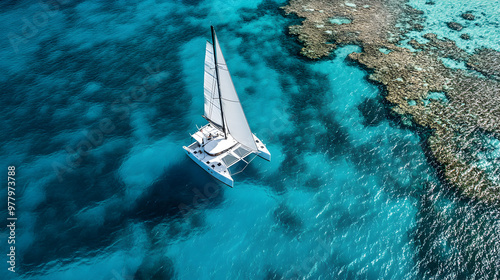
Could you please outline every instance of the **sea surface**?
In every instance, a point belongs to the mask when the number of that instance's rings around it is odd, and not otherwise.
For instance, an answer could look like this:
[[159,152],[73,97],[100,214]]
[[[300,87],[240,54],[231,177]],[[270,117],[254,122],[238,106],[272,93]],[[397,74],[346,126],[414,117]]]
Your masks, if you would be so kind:
[[[399,117],[392,115],[383,99],[384,90],[367,81],[368,73],[345,60],[349,53],[362,51],[356,46],[341,47],[329,58],[314,62],[299,56],[301,45],[287,34],[287,26],[301,21],[280,11],[285,1],[212,0],[200,1],[80,1],[1,1],[0,39],[1,169],[7,177],[7,166],[16,166],[16,273],[7,270],[8,232],[3,226],[0,232],[1,279],[104,279],[425,279],[500,279],[500,209],[464,199],[445,183],[432,161],[425,142],[428,131],[404,125]],[[233,190],[217,182],[185,155],[181,147],[191,143],[190,134],[203,124],[203,68],[205,41],[210,39],[210,25],[214,25],[249,123],[254,133],[266,143],[272,155],[271,163],[257,158],[241,173],[236,176]],[[450,9],[444,4],[457,2],[436,0],[435,6],[412,0],[417,8],[424,7],[427,16],[439,13],[446,19],[470,9],[487,16],[493,6],[464,3],[462,8]],[[491,27],[497,39],[479,39],[487,32],[482,28],[464,48],[486,47],[498,41],[498,26]],[[433,15],[422,34],[439,30],[442,37],[453,31],[435,25]],[[6,188],[2,187],[0,201],[7,201]],[[0,208],[2,220],[8,215],[6,205]]]

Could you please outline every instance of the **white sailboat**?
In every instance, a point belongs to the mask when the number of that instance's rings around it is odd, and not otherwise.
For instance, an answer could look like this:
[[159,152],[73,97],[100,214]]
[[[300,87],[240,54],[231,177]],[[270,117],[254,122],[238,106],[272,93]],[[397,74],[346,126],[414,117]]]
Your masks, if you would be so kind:
[[231,176],[230,167],[240,161],[249,164],[248,156],[254,155],[270,161],[271,156],[265,144],[252,133],[249,126],[234,86],[214,29],[212,25],[212,43],[207,41],[206,45],[204,81],[204,118],[209,122],[192,135],[196,142],[183,147],[189,157],[211,175],[222,182],[232,187],[234,182]]

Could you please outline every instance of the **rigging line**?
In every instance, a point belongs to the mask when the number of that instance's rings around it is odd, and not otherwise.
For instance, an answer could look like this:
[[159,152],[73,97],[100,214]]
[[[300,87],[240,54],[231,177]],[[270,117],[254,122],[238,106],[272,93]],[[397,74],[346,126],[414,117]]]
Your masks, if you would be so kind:
[[214,96],[215,94],[217,83],[216,77],[212,76],[212,89],[210,90],[211,94],[210,99],[208,102],[213,106],[210,106],[209,111],[210,116],[207,117],[209,117],[211,116],[213,111],[214,111],[213,108],[214,107],[220,110],[220,109],[214,102],[213,104],[213,100],[217,99],[219,97]]
[[239,103],[239,101],[231,100],[224,98],[221,99],[229,102],[232,102]]
[[[225,123],[224,119],[224,115],[222,103],[221,97],[222,98],[221,94],[221,90],[219,81],[217,81],[218,92],[219,94],[220,110],[221,114],[222,126],[224,134],[224,138],[227,139],[227,136],[226,129],[228,130]],[[218,43],[216,36],[214,27],[212,25],[211,27],[212,39],[213,43],[212,48],[213,46],[214,56],[214,64],[216,65],[218,64],[217,57],[217,52],[215,44]],[[215,67],[217,79],[221,78],[220,77],[218,70],[219,72],[219,67]],[[216,46],[219,47],[220,49],[220,46]]]
[[[209,102],[212,106],[213,104],[213,107],[220,109],[218,106],[219,105],[211,101],[208,101],[208,104]],[[212,108],[209,109],[212,110]]]
[[206,74],[210,75],[211,77],[215,78],[215,76],[214,76],[210,73],[206,72]]
[[235,173],[234,173],[230,175],[235,175],[240,173],[245,170],[246,167],[254,160],[257,155],[256,153],[253,158],[245,165],[245,167],[239,171]]

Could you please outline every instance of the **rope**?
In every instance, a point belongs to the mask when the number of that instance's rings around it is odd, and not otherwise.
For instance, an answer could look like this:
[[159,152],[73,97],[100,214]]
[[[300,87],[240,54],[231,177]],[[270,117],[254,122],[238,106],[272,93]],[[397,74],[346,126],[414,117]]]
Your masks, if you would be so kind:
[[253,158],[239,171],[235,173],[234,173],[230,175],[235,175],[240,173],[245,170],[245,168],[254,160],[257,155],[256,153]]

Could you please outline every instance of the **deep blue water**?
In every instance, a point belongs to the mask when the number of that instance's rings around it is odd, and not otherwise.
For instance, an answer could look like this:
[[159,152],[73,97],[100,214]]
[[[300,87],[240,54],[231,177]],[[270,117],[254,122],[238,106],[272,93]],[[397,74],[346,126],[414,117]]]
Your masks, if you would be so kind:
[[[286,34],[287,26],[298,21],[279,10],[286,2],[260,1],[66,1],[48,7],[35,1],[2,2],[0,26],[4,40],[1,40],[2,168],[7,174],[7,165],[16,165],[18,228],[16,232],[17,274],[10,273],[4,260],[0,279],[219,279],[342,279],[499,278],[500,225],[498,209],[465,200],[443,183],[426,150],[425,137],[428,132],[401,124],[399,117],[391,115],[381,89],[367,81],[367,73],[344,60],[349,53],[361,51],[357,46],[346,46],[336,51],[332,57],[314,63],[299,56],[300,44]],[[204,41],[210,38],[209,25],[214,24],[251,128],[266,144],[272,154],[272,162],[256,159],[244,172],[236,176],[234,189],[223,187],[183,154],[182,146],[192,143],[189,134],[202,124]],[[0,231],[1,255],[7,254],[7,230]],[[6,193],[2,191],[0,199],[6,202]],[[2,218],[8,213],[1,208]]]

